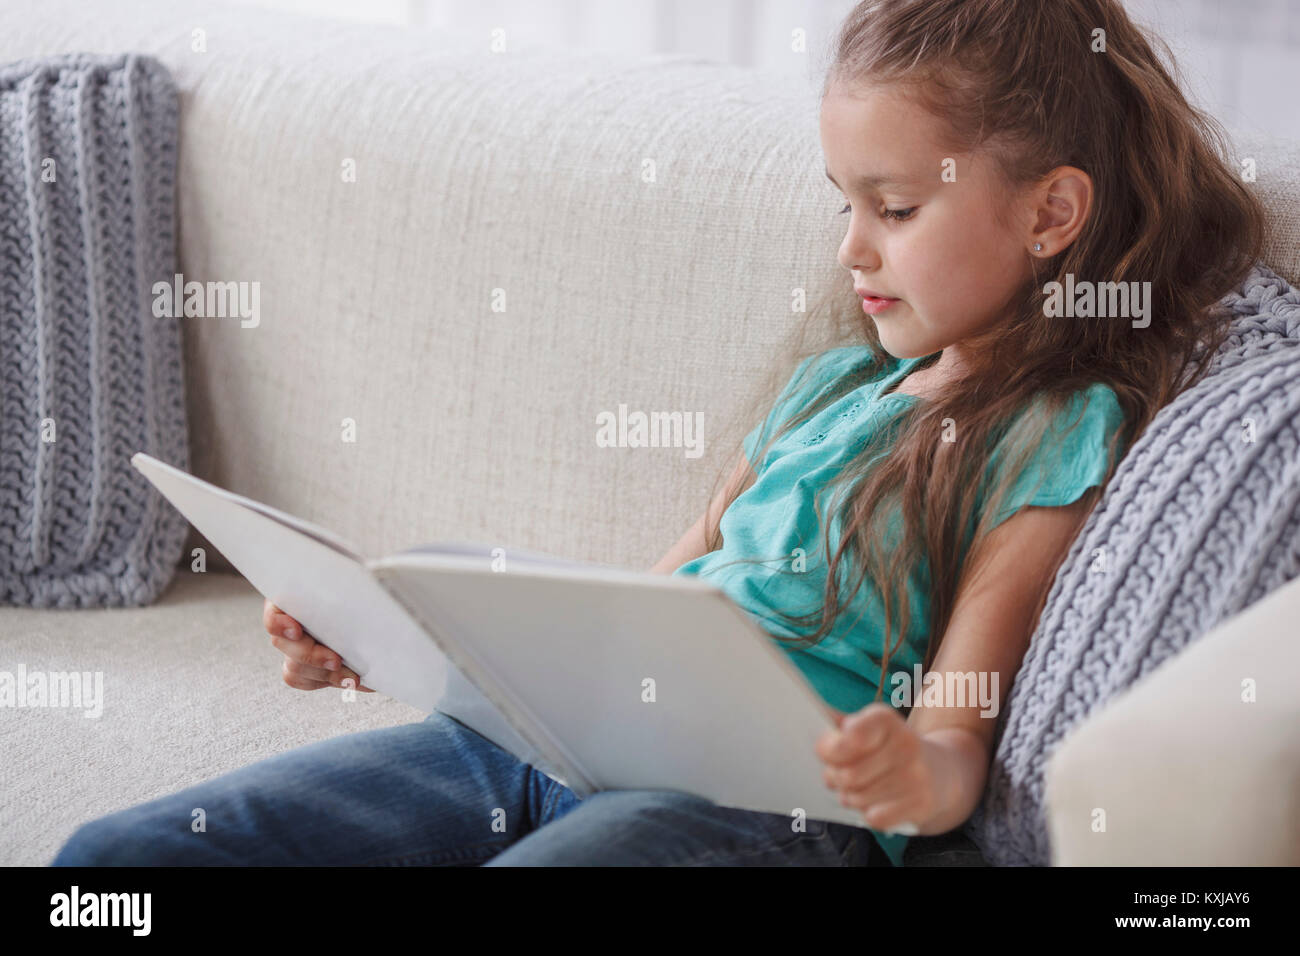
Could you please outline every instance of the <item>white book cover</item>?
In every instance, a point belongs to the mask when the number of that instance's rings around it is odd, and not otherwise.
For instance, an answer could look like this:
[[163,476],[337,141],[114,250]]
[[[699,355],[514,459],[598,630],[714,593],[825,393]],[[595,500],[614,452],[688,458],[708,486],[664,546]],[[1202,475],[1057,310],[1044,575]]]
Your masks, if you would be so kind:
[[584,796],[604,789],[665,789],[693,793],[727,806],[865,826],[861,816],[824,785],[815,741],[834,724],[832,710],[757,622],[708,581],[568,560],[526,550],[461,543],[430,544],[372,560],[326,529],[209,483],[141,452],[130,460],[255,588],[343,658],[367,686],[425,711],[441,710]]

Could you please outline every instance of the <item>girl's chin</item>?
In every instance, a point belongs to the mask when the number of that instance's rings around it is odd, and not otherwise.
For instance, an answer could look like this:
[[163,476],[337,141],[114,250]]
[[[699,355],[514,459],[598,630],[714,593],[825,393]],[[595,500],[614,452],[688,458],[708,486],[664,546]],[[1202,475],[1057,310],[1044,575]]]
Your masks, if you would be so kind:
[[923,343],[909,343],[899,341],[897,337],[886,334],[880,334],[878,328],[878,336],[881,346],[895,359],[901,361],[917,358],[923,358],[941,350],[941,348]]
[[877,336],[885,350],[893,357],[900,360],[930,354],[927,352],[917,350],[916,343],[908,341],[907,336],[900,336],[898,327],[892,323],[876,321],[875,325]]

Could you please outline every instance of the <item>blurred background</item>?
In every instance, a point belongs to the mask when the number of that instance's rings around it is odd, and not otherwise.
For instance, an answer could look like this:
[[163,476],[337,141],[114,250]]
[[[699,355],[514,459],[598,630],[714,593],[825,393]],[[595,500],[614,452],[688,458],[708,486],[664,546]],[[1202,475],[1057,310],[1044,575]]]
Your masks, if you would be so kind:
[[[306,14],[482,36],[486,46],[494,29],[503,29],[509,46],[541,44],[564,48],[643,54],[683,55],[792,74],[817,87],[835,30],[855,0],[225,0]],[[1124,0],[1132,16],[1154,27],[1176,54],[1191,99],[1230,126],[1300,139],[1300,111],[1295,104],[1300,75],[1300,0]],[[805,52],[792,49],[795,31],[803,31]]]

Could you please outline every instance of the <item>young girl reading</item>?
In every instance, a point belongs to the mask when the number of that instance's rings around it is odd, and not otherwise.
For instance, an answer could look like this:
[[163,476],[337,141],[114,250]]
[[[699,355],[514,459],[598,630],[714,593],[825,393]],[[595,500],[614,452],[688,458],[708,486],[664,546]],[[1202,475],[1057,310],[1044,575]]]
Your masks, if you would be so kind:
[[[838,259],[862,304],[858,327],[849,342],[803,358],[764,420],[750,432],[726,487],[653,570],[708,576],[762,624],[839,716],[817,747],[829,787],[861,814],[866,828],[723,807],[680,792],[602,791],[584,799],[439,711],[420,723],[352,734],[300,748],[83,826],[62,849],[56,864],[426,864],[899,865],[909,836],[952,831],[973,813],[986,780],[998,716],[1059,564],[1120,458],[1160,407],[1203,374],[1228,320],[1215,303],[1243,279],[1261,249],[1262,211],[1228,168],[1221,131],[1186,100],[1142,33],[1114,0],[867,0],[852,10],[838,38],[822,96],[820,130],[827,174],[848,202]],[[269,603],[264,618],[292,686],[311,690],[358,677]],[[952,697],[955,680],[915,686],[915,674],[960,676],[994,692],[992,703]],[[1080,297],[1066,318],[1047,306],[1055,282]],[[207,827],[192,826],[201,806]]]

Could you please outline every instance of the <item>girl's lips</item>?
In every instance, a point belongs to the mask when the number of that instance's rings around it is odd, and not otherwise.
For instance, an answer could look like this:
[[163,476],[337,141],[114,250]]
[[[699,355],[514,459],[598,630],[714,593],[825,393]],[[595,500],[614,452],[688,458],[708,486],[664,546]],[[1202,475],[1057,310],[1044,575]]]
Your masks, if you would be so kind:
[[895,298],[888,298],[865,295],[862,298],[862,307],[864,312],[869,315],[876,315],[886,310],[899,300]]

